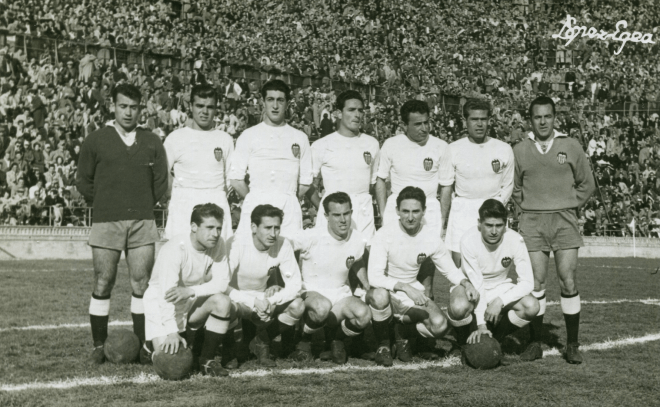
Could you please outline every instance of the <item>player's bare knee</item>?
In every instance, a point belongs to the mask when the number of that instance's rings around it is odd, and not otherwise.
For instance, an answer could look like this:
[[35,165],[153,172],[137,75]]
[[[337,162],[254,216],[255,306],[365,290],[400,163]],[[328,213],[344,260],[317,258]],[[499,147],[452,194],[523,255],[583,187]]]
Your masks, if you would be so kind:
[[[105,297],[110,295],[114,287],[115,283],[115,278],[106,278],[102,276],[99,276],[96,281],[94,287],[94,294],[98,296]],[[140,292],[136,294],[141,294]]]
[[540,310],[540,305],[538,301],[535,297],[528,295],[521,300],[521,304],[523,308],[524,319],[530,320],[538,314]]
[[302,316],[305,311],[305,306],[304,301],[300,298],[295,298],[297,299],[293,300],[286,310],[288,314],[295,318],[301,318]]
[[448,311],[450,317],[454,320],[461,320],[466,318],[473,312],[474,306],[466,298],[462,297],[456,297],[451,299],[450,304]]
[[211,302],[212,308],[212,312],[217,315],[221,317],[229,317],[231,313],[231,301],[227,295],[221,294],[214,294],[207,300]]
[[138,295],[143,295],[147,288],[148,288],[149,278],[147,277],[143,277],[145,278],[133,279],[131,281],[131,285],[133,292],[134,293]]
[[577,292],[577,286],[575,281],[572,276],[566,278],[560,279],[560,285],[561,293],[564,295],[575,295]]
[[371,312],[367,305],[357,307],[353,310],[354,318],[356,322],[358,327],[362,329],[365,329],[371,320],[372,317]]
[[327,319],[331,311],[332,307],[332,303],[328,299],[324,298],[317,297],[312,303],[308,309],[308,313],[311,320],[316,323],[321,323]]
[[389,294],[387,290],[380,288],[370,289],[367,294],[366,299],[369,305],[376,309],[384,309],[389,306],[390,302]]
[[430,330],[434,337],[438,338],[443,337],[446,333],[449,327],[446,319],[442,315],[436,314],[437,315],[432,315],[429,319]]

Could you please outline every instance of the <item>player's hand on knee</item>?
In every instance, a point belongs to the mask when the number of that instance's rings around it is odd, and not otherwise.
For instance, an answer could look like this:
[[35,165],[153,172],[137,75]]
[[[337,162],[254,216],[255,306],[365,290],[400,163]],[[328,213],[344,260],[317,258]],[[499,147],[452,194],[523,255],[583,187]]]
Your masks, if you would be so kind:
[[194,290],[188,287],[173,287],[167,291],[165,295],[165,299],[167,302],[174,303],[184,300],[186,300],[194,296]]
[[283,287],[277,286],[270,286],[272,287],[268,287],[265,292],[265,298],[269,298],[273,296],[275,294],[283,289]]
[[429,300],[428,297],[424,295],[424,293],[420,291],[409,285],[406,285],[405,290],[405,292],[408,296],[415,304],[415,305],[422,306],[428,305],[427,304]]
[[274,309],[274,307],[269,301],[265,299],[261,299],[257,298],[254,304],[256,312],[258,316],[262,321],[267,322],[271,319],[271,315]]
[[483,325],[479,325],[477,330],[471,333],[467,340],[467,343],[472,344],[481,342],[480,341],[481,335],[487,335],[491,337],[492,339],[492,334],[487,328],[485,324]]
[[474,287],[470,281],[466,280],[463,281],[465,282],[462,282],[468,301],[475,303],[478,303],[479,299],[479,293],[475,287]]
[[187,343],[185,339],[183,339],[176,331],[175,333],[169,334],[165,340],[160,346],[161,350],[167,353],[175,354],[179,351],[179,346],[187,347]]
[[498,320],[503,307],[503,303],[500,297],[497,297],[489,303],[485,312],[485,320],[496,324]]

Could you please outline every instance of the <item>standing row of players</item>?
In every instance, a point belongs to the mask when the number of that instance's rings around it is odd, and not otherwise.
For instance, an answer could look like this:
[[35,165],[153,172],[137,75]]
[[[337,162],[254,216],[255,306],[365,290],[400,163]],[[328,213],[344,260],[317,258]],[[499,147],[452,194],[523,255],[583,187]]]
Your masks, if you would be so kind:
[[[100,276],[113,281],[120,252],[126,249],[134,294],[132,305],[136,332],[144,342],[152,339],[157,350],[171,351],[184,341],[180,333],[187,329],[189,341],[195,341],[195,329],[205,323],[204,345],[199,345],[203,373],[227,374],[212,356],[220,341],[229,341],[222,349],[233,350],[231,328],[242,317],[244,338],[256,337],[254,351],[263,365],[272,365],[268,346],[273,336],[282,335],[282,342],[292,350],[295,324],[303,318],[303,335],[292,354],[299,359],[311,358],[310,336],[325,326],[332,359],[340,364],[347,360],[342,338],[359,335],[371,319],[378,344],[376,363],[391,366],[390,329],[394,331],[397,358],[411,360],[409,340],[413,335],[434,339],[444,336],[452,324],[459,342],[478,341],[481,334],[492,334],[486,322],[491,323],[499,337],[532,321],[532,342],[522,356],[526,361],[542,357],[540,342],[545,301],[544,288],[549,251],[554,252],[557,262],[568,334],[566,360],[581,363],[577,340],[580,305],[574,280],[580,238],[575,213],[593,191],[593,178],[580,146],[553,129],[554,103],[549,98],[538,98],[529,105],[533,134],[514,151],[506,144],[487,136],[490,105],[472,100],[463,107],[469,136],[450,145],[430,135],[429,108],[423,101],[408,101],[400,111],[406,133],[387,140],[381,150],[375,138],[359,132],[365,104],[359,92],[346,91],[336,99],[340,117],[338,131],[310,145],[305,135],[287,125],[284,118],[291,91],[282,81],[271,81],[261,89],[265,105],[264,122],[245,131],[234,146],[229,135],[213,129],[216,101],[213,88],[195,87],[192,93],[193,126],[173,132],[165,142],[166,165],[163,169],[163,149],[156,146],[147,189],[156,201],[163,195],[162,174],[173,173],[172,192],[166,235],[170,240],[160,254],[143,301],[148,248],[156,241],[151,234],[148,215],[135,220],[137,201],[131,201],[125,213],[97,219],[98,196],[94,168],[103,165],[94,146],[114,140],[90,136],[81,153],[81,164],[87,162],[87,170],[79,168],[79,184],[88,183],[89,200],[94,202],[94,224],[91,236],[97,280],[89,311],[96,348],[91,358],[97,363],[103,360],[98,350],[106,336],[110,289]],[[123,100],[133,100],[128,90],[113,91],[117,121],[106,129],[117,132],[131,154],[129,118],[121,116]],[[432,277],[436,269],[453,284],[446,316],[433,301]],[[299,199],[306,195],[325,209],[313,230],[303,232]],[[227,180],[244,199],[237,235],[233,238],[226,195]],[[505,204],[512,195],[523,211],[520,235],[506,228]],[[370,191],[374,190],[383,218],[383,228],[376,233]],[[267,287],[268,277],[279,270],[283,286]],[[364,290],[351,289],[346,282],[351,270]],[[512,264],[516,264],[517,284],[506,278]],[[448,218],[447,249],[441,238],[444,220]],[[302,279],[292,251],[301,250]],[[325,189],[323,198],[316,191],[322,178]],[[391,179],[392,196],[388,197],[385,180]],[[147,332],[139,325],[147,313]],[[231,368],[231,354],[222,363]]]

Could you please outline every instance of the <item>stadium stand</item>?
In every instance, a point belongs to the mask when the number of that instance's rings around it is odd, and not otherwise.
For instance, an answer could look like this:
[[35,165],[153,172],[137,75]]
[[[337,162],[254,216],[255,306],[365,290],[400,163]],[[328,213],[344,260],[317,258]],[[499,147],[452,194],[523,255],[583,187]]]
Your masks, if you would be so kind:
[[556,129],[580,140],[591,159],[600,189],[580,214],[585,235],[630,235],[633,218],[637,232],[645,236],[660,236],[660,141],[659,104],[660,44],[629,43],[616,55],[621,42],[579,38],[565,47],[565,40],[549,40],[569,13],[581,24],[612,32],[618,20],[627,20],[629,31],[659,34],[660,11],[652,0],[576,2],[522,0],[508,1],[347,1],[290,0],[276,1],[242,0],[181,2],[112,0],[103,2],[11,0],[0,4],[0,224],[60,225],[89,226],[89,210],[74,185],[78,152],[85,137],[110,119],[110,88],[123,81],[137,84],[144,93],[142,124],[163,137],[188,121],[191,85],[213,83],[222,99],[217,126],[237,138],[244,129],[261,121],[259,86],[275,76],[289,82],[295,90],[288,121],[314,139],[334,131],[334,97],[348,87],[361,91],[369,102],[363,130],[383,141],[399,132],[398,107],[409,98],[424,100],[431,106],[434,134],[450,142],[466,135],[459,111],[466,98],[486,98],[494,106],[490,135],[515,145],[530,131],[525,119],[528,102],[539,93],[548,94],[557,104]]

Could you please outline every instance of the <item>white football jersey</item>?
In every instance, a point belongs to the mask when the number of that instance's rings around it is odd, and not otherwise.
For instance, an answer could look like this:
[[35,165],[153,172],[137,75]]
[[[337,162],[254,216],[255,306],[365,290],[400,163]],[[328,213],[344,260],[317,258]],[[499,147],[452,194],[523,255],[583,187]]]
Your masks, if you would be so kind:
[[294,250],[300,250],[302,262],[302,276],[303,284],[306,290],[322,290],[339,288],[348,284],[348,273],[354,263],[362,259],[367,241],[358,230],[352,230],[347,240],[338,240],[331,236],[327,229],[312,228],[300,232],[292,237],[294,244]]
[[165,301],[165,295],[168,290],[175,287],[190,287],[198,297],[206,296],[226,292],[229,282],[229,267],[225,243],[221,238],[215,247],[207,250],[200,251],[194,248],[189,233],[174,237],[164,244],[157,256],[150,279],[148,287],[144,295],[144,301],[157,302],[162,324],[168,333],[178,332],[183,323],[177,317],[186,312],[191,304],[189,300],[180,301],[176,303]]
[[238,139],[230,167],[229,179],[243,180],[249,172],[249,184],[250,190],[291,194],[295,194],[299,184],[310,185],[313,179],[312,172],[312,154],[307,136],[302,132],[293,128],[287,124],[283,126],[269,126],[263,122],[245,130]]
[[403,230],[399,222],[392,222],[378,230],[372,242],[369,258],[368,277],[370,285],[387,289],[392,291],[397,282],[410,284],[416,282],[421,265],[426,258],[431,258],[436,267],[452,284],[457,285],[466,277],[457,269],[437,230],[423,224],[421,229],[415,236],[411,236]]
[[234,143],[232,137],[228,134],[219,130],[202,131],[186,127],[174,131],[165,139],[164,146],[167,154],[169,169],[174,171],[173,187],[178,187],[204,189],[226,189],[226,175],[230,165],[229,163],[234,151]]
[[449,147],[451,159],[451,165],[452,175],[455,179],[455,190],[456,196],[468,199],[488,199],[493,198],[505,203],[510,199],[513,190],[514,162],[513,150],[509,145],[499,140],[490,138],[485,144],[475,144],[466,137],[452,143]]
[[[462,260],[461,267],[464,273],[469,277],[472,284],[480,292],[480,297],[484,299],[484,293],[504,283],[509,283],[513,280],[507,277],[514,265],[517,276],[517,284],[500,296],[505,306],[514,302],[531,293],[534,287],[534,278],[529,255],[522,236],[513,230],[507,228],[499,244],[494,246],[485,244],[480,232],[476,226],[466,232],[461,240],[460,247]],[[478,324],[483,324],[483,316],[488,304],[481,299],[475,310]]]
[[315,178],[321,174],[326,193],[327,194],[339,191],[349,194],[368,194],[370,186],[376,182],[379,154],[380,150],[378,141],[374,137],[364,134],[354,137],[347,137],[335,132],[314,142],[311,147],[313,155],[313,173]]
[[242,296],[240,291],[265,292],[269,277],[278,267],[285,284],[285,288],[268,299],[272,304],[284,304],[294,299],[301,288],[301,281],[300,270],[296,261],[292,247],[288,240],[280,236],[275,244],[267,251],[259,251],[255,245],[251,234],[239,234],[234,236],[227,241],[227,248],[229,259],[229,268],[232,275],[230,285],[233,289],[230,293],[230,298],[237,302],[241,302],[252,308],[254,304],[254,296]]
[[422,146],[409,140],[406,135],[398,135],[385,141],[380,153],[380,159],[377,176],[383,179],[391,178],[392,196],[396,197],[402,189],[408,186],[413,186],[421,188],[428,198],[437,196],[438,185],[451,186],[453,182],[453,175],[451,167],[451,161],[448,143],[434,136],[430,136],[426,144]]

